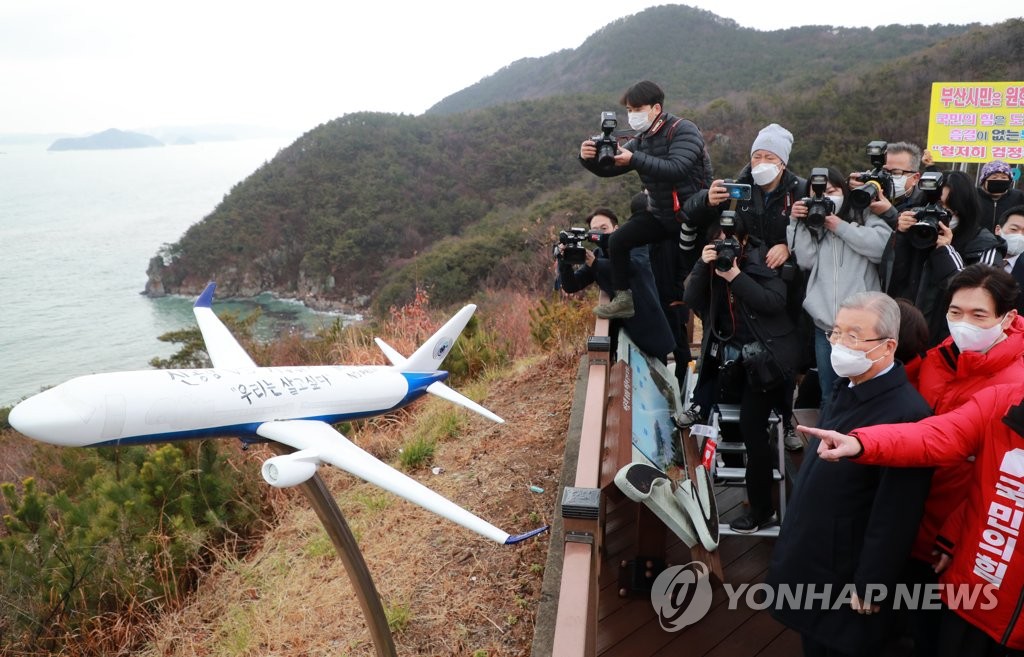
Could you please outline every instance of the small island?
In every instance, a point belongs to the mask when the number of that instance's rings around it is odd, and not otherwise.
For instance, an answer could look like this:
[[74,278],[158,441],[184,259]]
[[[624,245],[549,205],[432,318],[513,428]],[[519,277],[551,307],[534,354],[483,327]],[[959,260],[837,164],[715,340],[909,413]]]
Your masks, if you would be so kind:
[[118,149],[160,147],[165,146],[162,142],[149,135],[112,129],[107,130],[87,137],[77,138],[62,138],[55,141],[47,150],[52,151],[87,150],[95,150]]

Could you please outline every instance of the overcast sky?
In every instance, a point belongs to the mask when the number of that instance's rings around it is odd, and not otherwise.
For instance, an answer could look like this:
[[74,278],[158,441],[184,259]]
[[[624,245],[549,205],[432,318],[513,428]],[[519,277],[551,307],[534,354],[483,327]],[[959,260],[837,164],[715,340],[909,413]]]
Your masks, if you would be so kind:
[[[407,1],[249,0],[180,0],[170,3],[111,0],[1,0],[0,5],[0,134],[60,132],[86,134],[112,127],[135,129],[151,126],[232,123],[283,127],[300,132],[351,111],[370,110],[419,114],[438,101],[518,59],[576,47],[603,25],[662,2],[597,0]],[[774,30],[801,23],[874,27],[879,24],[996,23],[1023,13],[1017,0],[992,3],[934,0],[926,4],[899,1],[883,7],[823,1],[699,0],[690,2],[755,29]]]

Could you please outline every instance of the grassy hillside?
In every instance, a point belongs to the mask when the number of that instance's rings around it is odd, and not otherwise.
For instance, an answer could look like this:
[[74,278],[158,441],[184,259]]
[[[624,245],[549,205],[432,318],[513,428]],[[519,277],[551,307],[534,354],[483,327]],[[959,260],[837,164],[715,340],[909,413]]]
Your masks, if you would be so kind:
[[[0,554],[6,567],[0,585],[0,655],[249,655],[370,654],[361,614],[328,539],[300,495],[267,487],[257,473],[270,452],[259,445],[243,451],[235,440],[186,441],[160,445],[78,450],[39,444],[0,427],[0,443],[8,457],[0,468]],[[359,446],[502,527],[520,531],[550,522],[567,424],[574,368],[592,324],[589,300],[541,305],[525,294],[480,296],[478,313],[445,360],[455,388],[501,415],[509,424],[498,425],[442,400],[427,400],[388,415],[338,426]],[[521,654],[529,643],[547,546],[546,537],[512,549],[485,540],[343,472],[321,469],[355,531],[384,599],[398,644],[429,654]],[[251,350],[261,364],[381,363],[385,358],[371,338],[378,335],[402,353],[409,353],[448,318],[420,290],[415,303],[397,310],[378,326],[330,326],[311,338],[294,335]]]

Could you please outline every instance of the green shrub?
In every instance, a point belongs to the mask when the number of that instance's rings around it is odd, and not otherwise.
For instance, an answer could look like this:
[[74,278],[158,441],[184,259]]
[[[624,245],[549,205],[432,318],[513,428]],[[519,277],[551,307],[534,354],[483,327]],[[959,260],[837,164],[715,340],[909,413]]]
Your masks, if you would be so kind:
[[6,535],[0,538],[0,557],[5,565],[5,576],[0,581],[0,625],[10,646],[60,651],[61,642],[68,637],[88,635],[78,629],[99,615],[131,609],[155,612],[168,601],[177,600],[191,585],[195,566],[206,558],[212,548],[255,531],[259,506],[244,501],[259,499],[260,490],[255,478],[241,479],[213,440],[159,446],[93,450],[64,450],[44,474],[57,492],[47,492],[32,478],[26,479],[20,488],[9,482],[0,486],[9,513],[2,518]]
[[432,438],[414,437],[405,444],[402,449],[399,460],[403,469],[408,470],[413,470],[426,465],[432,460],[435,452],[435,442]]
[[568,351],[581,351],[585,345],[585,339],[594,326],[589,302],[583,303],[558,299],[548,300],[541,299],[536,308],[530,310],[530,334],[536,345],[547,352]]
[[404,631],[410,622],[412,615],[411,609],[408,604],[397,603],[393,605],[387,604],[383,606],[389,629],[393,633],[400,633]]

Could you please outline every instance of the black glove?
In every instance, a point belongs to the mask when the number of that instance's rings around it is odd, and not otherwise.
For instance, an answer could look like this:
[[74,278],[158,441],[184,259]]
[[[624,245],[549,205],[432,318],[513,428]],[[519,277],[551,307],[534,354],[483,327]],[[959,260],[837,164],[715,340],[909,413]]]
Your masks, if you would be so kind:
[[1024,398],[1015,406],[1011,407],[1003,418],[1002,421],[1021,437],[1024,437]]

